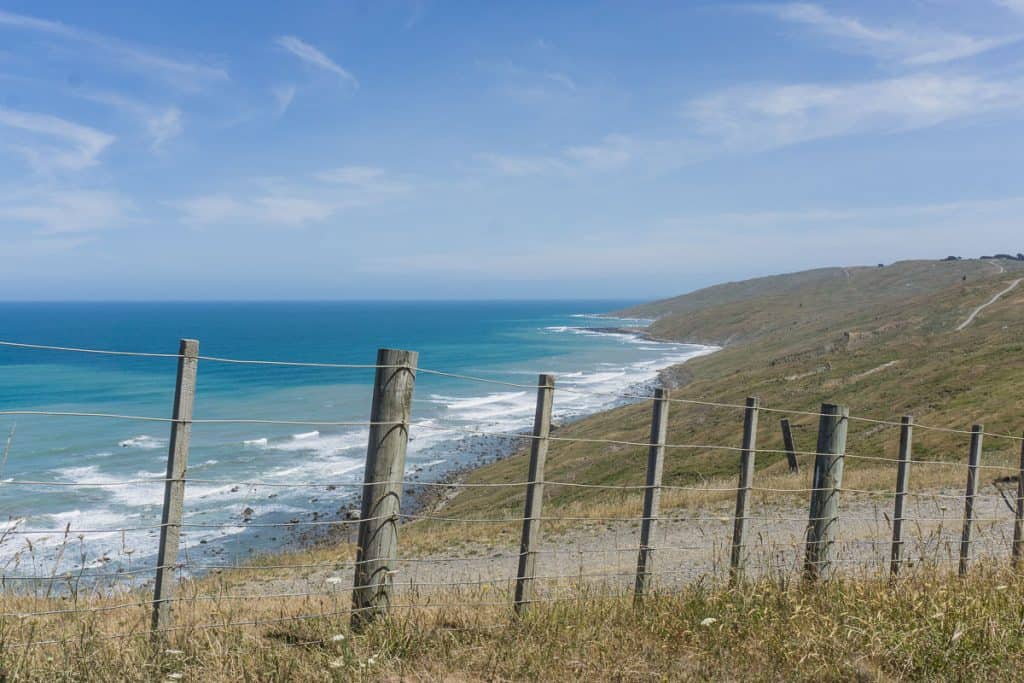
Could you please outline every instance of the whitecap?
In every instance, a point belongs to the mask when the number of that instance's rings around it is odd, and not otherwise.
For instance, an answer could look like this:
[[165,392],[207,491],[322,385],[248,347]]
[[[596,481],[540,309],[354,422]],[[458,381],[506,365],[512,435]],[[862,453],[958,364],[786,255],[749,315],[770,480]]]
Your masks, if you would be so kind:
[[130,448],[153,449],[159,448],[165,445],[165,441],[152,436],[143,434],[119,441],[118,446],[125,448]]

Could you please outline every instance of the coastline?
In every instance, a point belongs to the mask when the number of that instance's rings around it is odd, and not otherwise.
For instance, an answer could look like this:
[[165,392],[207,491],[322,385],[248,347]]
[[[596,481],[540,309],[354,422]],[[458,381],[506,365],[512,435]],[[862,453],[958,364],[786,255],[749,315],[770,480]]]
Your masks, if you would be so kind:
[[[520,438],[479,435],[460,442],[458,448],[464,454],[446,463],[437,463],[445,466],[438,477],[408,486],[403,492],[402,504],[403,514],[437,514],[461,491],[456,485],[464,483],[469,475],[483,467],[518,455],[526,449]],[[283,547],[264,553],[260,557],[272,557],[298,551],[310,551],[345,543],[355,543],[357,524],[351,524],[298,536],[296,547]],[[652,342],[678,344],[689,343],[654,337],[640,327],[624,326],[586,327],[587,333],[629,336]],[[640,399],[624,398],[613,405],[594,412],[565,419],[552,424],[551,434],[555,435],[565,426],[600,417],[622,406],[640,402]],[[665,377],[674,373],[699,354],[685,360],[659,369],[656,379],[629,386],[624,392],[643,392],[665,383]],[[350,504],[341,506],[336,513],[339,518],[355,521],[359,516],[359,496],[353,496]],[[416,468],[411,469],[410,479],[419,479],[421,474],[434,468]],[[712,353],[722,348],[707,344],[693,344],[710,349]],[[523,429],[516,433],[529,434],[529,429]],[[608,315],[611,320],[618,318]]]
[[[297,490],[286,504],[287,492],[280,488],[260,489],[261,484],[201,485],[190,489],[198,501],[210,501],[218,497],[232,502],[219,507],[203,502],[194,529],[183,535],[183,552],[192,559],[181,567],[181,575],[202,578],[218,568],[347,542],[354,537],[358,516],[365,438],[357,451],[345,454],[352,465],[358,459],[358,471],[323,469],[319,479],[325,484]],[[509,435],[529,433],[534,398],[529,389],[453,396],[432,395],[425,384],[420,402],[441,403],[442,418],[434,409],[413,421],[402,511],[410,515],[443,508],[458,490],[444,485],[459,483],[477,469],[522,453],[523,438]],[[630,351],[632,360],[617,360],[619,342],[572,342],[569,348],[610,349],[611,356],[598,355],[596,360],[616,361],[596,363],[593,350],[588,360],[594,367],[581,373],[576,370],[577,358],[561,363],[564,393],[556,412],[553,432],[637,400],[618,396],[622,393],[646,393],[669,372],[696,356],[715,350],[711,347],[653,338],[643,327],[628,325],[589,326],[571,324],[563,328],[540,328],[554,339],[574,339],[574,335],[622,337],[621,349],[647,348],[639,357]],[[54,574],[101,585],[105,582],[90,575],[136,577],[124,582],[132,588],[153,584],[137,567],[148,562],[137,550],[150,534],[134,539],[114,539],[83,567],[53,566]],[[163,444],[158,437],[133,436],[117,443],[122,447],[111,454],[126,460],[150,457],[159,459]],[[101,486],[119,475],[96,469],[103,460],[89,460],[64,474]],[[438,428],[444,433],[447,419],[485,431],[503,432],[507,435],[465,434],[438,442]],[[266,450],[267,440],[263,434],[237,436],[246,452]],[[311,433],[278,438],[287,453],[312,442]],[[44,547],[59,562],[73,540],[50,535],[54,544]],[[316,440],[334,448],[338,435],[316,433]],[[212,467],[218,461],[205,455],[194,468]],[[89,513],[83,505],[77,504],[71,523]],[[275,461],[277,468],[297,466],[293,456],[287,461]],[[600,316],[610,322],[636,322],[640,320]],[[139,499],[140,491],[127,491],[120,498]],[[266,478],[251,474],[240,476],[241,481]],[[115,545],[135,555],[123,559]],[[189,570],[190,561],[208,566]],[[461,410],[448,419],[443,410]],[[572,318],[598,318],[581,314]],[[478,426],[465,420],[482,420]],[[91,529],[108,525],[97,522]]]

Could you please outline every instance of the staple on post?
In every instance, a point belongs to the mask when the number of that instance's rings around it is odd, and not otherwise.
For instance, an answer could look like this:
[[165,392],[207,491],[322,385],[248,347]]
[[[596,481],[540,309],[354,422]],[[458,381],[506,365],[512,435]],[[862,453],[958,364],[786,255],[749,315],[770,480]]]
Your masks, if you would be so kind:
[[971,554],[972,533],[974,517],[974,504],[978,486],[977,473],[981,455],[984,429],[982,425],[974,425],[972,429],[968,462],[968,472],[965,496],[965,510],[960,551],[958,574],[963,577],[967,572]]
[[905,499],[908,489],[909,468],[912,457],[912,442],[913,416],[902,416],[901,421],[896,489],[895,495],[892,534],[890,572],[892,576],[896,576],[901,569],[903,544],[902,531]]
[[176,567],[183,513],[184,496],[198,364],[199,341],[190,339],[182,339],[180,343],[169,445],[164,496],[156,568],[151,628],[154,635],[164,632],[171,626],[172,616],[171,604],[176,590]]
[[667,434],[669,403],[669,390],[662,388],[656,388],[654,396],[646,476],[646,487],[644,491],[643,515],[634,594],[634,604],[640,604],[651,587],[653,552],[650,546],[656,531],[659,510],[664,457]]
[[847,407],[823,403],[820,410],[819,427],[814,470],[813,475],[805,560],[805,576],[813,580],[830,578],[833,572],[834,549],[838,523],[839,492],[842,480],[849,411]]
[[533,600],[536,557],[540,544],[540,535],[544,488],[543,481],[550,429],[554,386],[554,375],[540,374],[539,379],[528,475],[525,506],[514,600],[516,614],[523,614]]
[[757,423],[758,419],[758,399],[754,397],[747,397],[745,406],[742,445],[741,451],[730,564],[730,581],[735,584],[741,576],[746,557],[746,538],[747,520],[749,513],[749,496],[755,468]]
[[378,617],[386,614],[390,606],[394,571],[398,555],[398,526],[410,419],[418,353],[414,351],[379,349],[377,358],[370,421],[370,427],[361,503],[361,514],[358,530],[357,552],[353,586],[351,624],[358,629]]

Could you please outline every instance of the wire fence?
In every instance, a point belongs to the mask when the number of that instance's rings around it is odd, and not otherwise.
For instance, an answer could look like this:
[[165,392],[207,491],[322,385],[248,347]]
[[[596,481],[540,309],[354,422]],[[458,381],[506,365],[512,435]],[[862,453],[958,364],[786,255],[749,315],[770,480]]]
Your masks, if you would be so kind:
[[[0,415],[160,422],[171,430],[166,476],[97,481],[8,478],[0,486],[63,491],[152,487],[165,489],[159,524],[26,528],[15,515],[0,531],[0,544],[26,542],[0,571],[5,598],[0,617],[0,640],[7,649],[65,644],[82,636],[64,637],[69,619],[107,618],[107,626],[89,637],[104,640],[313,620],[348,619],[355,625],[389,613],[450,607],[454,590],[459,608],[513,607],[521,613],[534,604],[574,600],[592,590],[633,594],[638,603],[651,591],[670,592],[713,576],[733,581],[801,575],[816,581],[837,574],[892,575],[956,564],[963,575],[973,560],[1020,559],[1024,520],[1024,437],[987,431],[980,425],[965,429],[849,414],[844,408],[826,405],[817,411],[693,399],[629,390],[605,396],[618,401],[652,403],[650,439],[619,439],[550,434],[554,379],[544,375],[533,385],[419,367],[416,362],[389,362],[384,350],[374,365],[242,359],[198,355],[198,343],[184,341],[177,355],[0,342],[10,349],[176,360],[178,370],[172,416],[21,409],[1,410]],[[532,431],[518,432],[433,420],[435,430],[457,437],[502,438],[529,448],[528,466],[512,482],[432,481],[409,477],[404,464],[411,423],[412,388],[417,374],[537,391],[537,409]],[[251,424],[361,428],[369,431],[365,481],[276,481],[190,476],[187,469],[190,429],[200,425]],[[198,362],[376,372],[372,413],[368,421],[194,417],[191,410]],[[361,493],[361,512],[331,519],[185,521],[183,492],[188,485]],[[332,531],[331,560],[323,550],[228,562],[193,557],[190,532],[237,529]],[[611,449],[643,483],[613,483],[544,476],[549,446]],[[668,409],[678,404],[736,411],[736,426],[744,425],[742,445],[668,441]],[[102,558],[61,565],[87,537],[141,534],[158,538],[155,563],[131,563],[113,570]],[[759,448],[757,418],[766,414],[818,419],[817,448]],[[736,485],[718,471],[697,482],[663,483],[665,459],[715,453],[733,459]],[[437,500],[459,491],[499,496],[492,513],[465,515],[446,505],[401,507],[403,491],[431,491]],[[900,429],[897,453],[848,452],[845,444],[850,423]],[[964,457],[953,460],[914,457],[914,430],[964,437]],[[878,485],[878,475],[844,487],[845,460],[892,470],[892,487]],[[1021,451],[1018,461],[980,463],[984,438]],[[544,511],[553,491],[577,491],[582,495],[609,495],[580,503],[580,498]],[[790,473],[755,470],[757,456],[790,458]],[[56,561],[47,568],[33,547],[47,537],[56,537]],[[259,604],[259,618],[239,619],[230,604],[253,604]],[[417,525],[424,531],[399,545],[399,526]],[[929,481],[927,489],[910,490],[911,478]],[[559,392],[586,393],[576,388],[559,388]]]

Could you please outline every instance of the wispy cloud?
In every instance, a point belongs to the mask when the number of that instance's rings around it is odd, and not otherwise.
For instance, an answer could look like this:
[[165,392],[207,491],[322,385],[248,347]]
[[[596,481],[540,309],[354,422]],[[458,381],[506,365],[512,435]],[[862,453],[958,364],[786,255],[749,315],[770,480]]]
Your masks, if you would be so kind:
[[581,86],[570,75],[562,71],[531,68],[508,61],[500,62],[483,62],[477,63],[477,67],[495,80],[494,89],[497,93],[525,104],[546,107],[558,102],[572,102],[580,96]]
[[[411,189],[408,183],[394,178],[386,170],[376,167],[367,166],[349,165],[322,171],[313,175],[316,179],[324,183],[340,186],[356,192],[360,196],[367,201],[378,198],[384,195],[391,195],[407,191]],[[355,199],[357,195],[350,195],[349,199]]]
[[96,164],[101,153],[115,141],[115,137],[99,130],[50,115],[27,112],[0,107],[0,127],[12,128],[16,133],[14,141],[8,137],[7,146],[24,157],[35,170],[44,172],[54,170],[78,170]]
[[129,44],[118,39],[63,23],[0,10],[0,27],[46,34],[56,37],[89,45],[95,49],[117,66],[159,79],[184,91],[195,91],[214,83],[228,81],[228,72],[222,68],[199,63],[172,59],[161,55],[149,49]]
[[297,88],[294,85],[288,84],[273,87],[271,92],[276,104],[276,116],[282,116],[289,109],[297,92]]
[[15,196],[0,196],[0,224],[6,223],[37,235],[63,235],[75,233],[87,233],[124,226],[132,206],[130,202],[115,192],[72,189],[38,189],[23,192]]
[[358,85],[356,78],[348,71],[339,65],[318,49],[294,36],[280,36],[275,40],[276,44],[289,52],[304,62],[318,68],[326,70],[338,76],[343,80],[354,86]]
[[527,156],[496,154],[489,153],[478,155],[478,158],[500,173],[513,176],[525,176],[555,173],[566,174],[609,171],[623,167],[636,157],[638,142],[631,137],[612,133],[594,144],[570,146],[553,155]]
[[[981,37],[922,28],[903,28],[871,26],[856,18],[835,14],[817,5],[808,3],[788,3],[784,4],[747,6],[752,11],[770,14],[780,20],[804,26],[829,39],[840,41],[833,44],[841,48],[866,54],[879,59],[898,62],[912,66],[933,65],[972,57],[1021,40],[1024,36]],[[1021,0],[1007,0],[1006,5],[1021,4]]]
[[1024,108],[1023,83],[986,79],[978,76],[922,74],[898,78],[841,85],[808,84],[747,86],[728,89],[694,101],[685,108],[685,115],[696,124],[700,133],[733,149],[748,150],[766,149],[812,140],[868,132],[888,133],[921,128],[997,110]]
[[239,225],[292,228],[302,228],[321,223],[344,210],[372,205],[409,191],[411,187],[408,183],[394,179],[383,169],[367,166],[343,166],[313,174],[311,181],[292,183],[276,180],[257,182],[257,188],[250,192],[223,193],[206,195],[170,202],[181,214],[183,222],[197,226],[212,227]]
[[180,135],[183,131],[182,112],[177,107],[171,107],[146,119],[146,126],[152,139],[152,146],[154,150],[158,150],[168,141]]
[[135,99],[114,92],[83,90],[73,90],[73,94],[84,99],[106,105],[135,119],[150,138],[152,150],[158,151],[169,141],[181,135],[184,129],[182,111],[176,107],[156,107]]
[[304,197],[284,196],[271,194],[251,197],[239,197],[223,194],[212,194],[171,202],[172,206],[179,210],[185,223],[203,227],[241,224],[298,228],[324,220],[334,213],[335,209],[330,203]]

